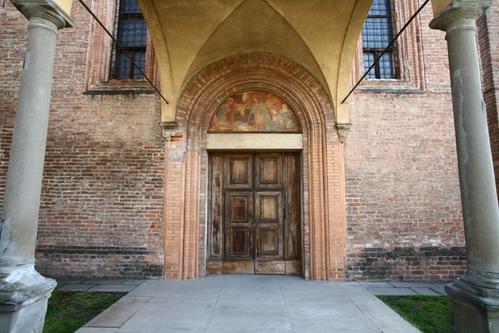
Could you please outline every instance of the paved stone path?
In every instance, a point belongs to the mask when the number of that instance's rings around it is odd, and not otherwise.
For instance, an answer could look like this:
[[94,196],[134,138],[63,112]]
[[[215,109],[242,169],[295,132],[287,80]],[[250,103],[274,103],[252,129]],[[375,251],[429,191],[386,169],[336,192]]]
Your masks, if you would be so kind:
[[368,333],[375,332],[398,333],[419,332],[377,298],[374,294],[440,294],[443,285],[431,283],[367,282],[327,282],[307,281],[300,277],[282,276],[235,276],[224,275],[208,277],[193,281],[133,280],[73,280],[60,282],[59,290],[130,291],[127,295],[81,328],[77,333],[127,333],[204,332],[343,332]]

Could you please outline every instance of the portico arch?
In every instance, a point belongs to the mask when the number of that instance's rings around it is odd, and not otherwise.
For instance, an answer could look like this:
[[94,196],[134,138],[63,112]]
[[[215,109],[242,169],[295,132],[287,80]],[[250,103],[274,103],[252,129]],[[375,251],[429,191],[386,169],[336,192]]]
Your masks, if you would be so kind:
[[196,278],[204,275],[206,271],[206,217],[208,156],[207,151],[207,133],[212,115],[223,101],[231,95],[250,90],[262,90],[270,92],[288,102],[300,121],[303,133],[302,171],[303,272],[307,279],[342,279],[344,272],[345,231],[343,149],[335,130],[334,113],[330,99],[322,84],[301,66],[284,57],[261,52],[233,56],[220,60],[204,68],[187,84],[180,98],[177,110],[177,127],[164,130],[167,141],[165,159],[166,163],[165,214],[165,278]]

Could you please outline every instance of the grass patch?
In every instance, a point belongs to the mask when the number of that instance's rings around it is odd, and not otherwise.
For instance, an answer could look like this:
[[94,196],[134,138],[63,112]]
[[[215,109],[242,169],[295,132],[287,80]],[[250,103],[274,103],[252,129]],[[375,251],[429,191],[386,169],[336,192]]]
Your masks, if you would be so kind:
[[449,297],[445,296],[377,296],[384,302],[404,318],[425,333],[445,333],[452,332],[452,303]]
[[125,295],[124,293],[81,292],[77,292],[55,291],[49,300],[47,313],[43,333],[73,333],[91,319]]

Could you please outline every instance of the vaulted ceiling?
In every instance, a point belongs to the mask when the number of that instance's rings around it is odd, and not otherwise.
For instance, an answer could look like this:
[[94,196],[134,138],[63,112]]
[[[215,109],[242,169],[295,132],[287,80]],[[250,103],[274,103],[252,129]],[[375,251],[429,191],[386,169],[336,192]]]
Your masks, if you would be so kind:
[[175,0],[138,0],[148,24],[155,48],[161,83],[161,90],[170,101],[169,105],[163,105],[162,120],[168,122],[175,120],[176,103],[184,86],[196,73],[209,64],[225,57],[245,52],[258,51],[266,51],[287,57],[306,68],[321,82],[329,93],[334,104],[338,123],[348,123],[348,112],[346,107],[339,104],[348,91],[351,68],[360,32],[372,0],[199,0],[195,1]]

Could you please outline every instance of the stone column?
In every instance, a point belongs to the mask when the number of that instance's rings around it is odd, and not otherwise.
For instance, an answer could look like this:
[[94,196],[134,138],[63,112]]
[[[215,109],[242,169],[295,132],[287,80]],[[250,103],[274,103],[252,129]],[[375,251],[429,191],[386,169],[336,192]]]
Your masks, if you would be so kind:
[[0,333],[9,332],[42,332],[48,298],[56,285],[55,281],[42,276],[34,269],[34,261],[42,177],[46,142],[54,60],[58,29],[71,25],[71,20],[63,10],[51,1],[32,0],[24,1],[11,1],[29,19],[27,48],[25,56],[20,89],[18,96],[14,134],[10,152],[10,157],[2,219],[0,225]]
[[446,31],[448,46],[458,158],[459,172],[469,270],[459,279],[445,288],[452,298],[454,303],[454,319],[457,332],[499,332],[499,212],[485,106],[483,101],[475,21],[490,4],[491,0],[453,0],[435,15],[429,27]]

